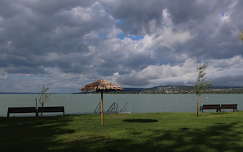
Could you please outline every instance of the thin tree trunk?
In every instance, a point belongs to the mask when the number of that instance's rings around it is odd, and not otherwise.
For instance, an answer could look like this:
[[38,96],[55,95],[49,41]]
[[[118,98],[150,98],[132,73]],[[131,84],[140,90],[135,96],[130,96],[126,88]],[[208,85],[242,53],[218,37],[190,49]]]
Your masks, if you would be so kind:
[[36,117],[38,117],[38,100],[36,96],[35,100],[36,104]]
[[200,99],[200,95],[197,95],[197,99],[196,110],[197,118],[199,115],[199,107]]
[[35,98],[36,110],[38,107],[38,101],[37,97]]
[[[41,94],[40,99],[41,107],[43,108],[44,107],[44,103],[42,102],[44,102],[43,99],[43,94]],[[43,112],[41,110],[41,116],[43,116]]]

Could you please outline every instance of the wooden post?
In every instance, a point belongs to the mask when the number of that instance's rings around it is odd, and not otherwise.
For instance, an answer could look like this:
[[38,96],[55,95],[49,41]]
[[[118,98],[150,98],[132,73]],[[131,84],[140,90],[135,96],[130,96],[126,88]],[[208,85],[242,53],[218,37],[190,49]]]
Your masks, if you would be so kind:
[[36,117],[38,117],[38,101],[37,97],[35,98],[36,104]]
[[200,104],[200,101],[201,95],[197,95],[197,99],[196,110],[197,117],[199,116],[199,112],[200,106],[199,108]]
[[104,126],[104,112],[103,99],[103,91],[101,91],[101,106],[100,104],[101,108],[101,113],[100,117],[101,121],[101,125]]
[[[99,112],[100,120],[100,124],[102,121],[102,115],[101,117],[102,113],[102,108],[101,101],[100,99],[99,106]],[[102,125],[102,124],[101,123],[101,125]]]
[[198,110],[199,111],[198,109],[199,105],[198,99],[197,98],[196,110],[197,118],[199,114]]

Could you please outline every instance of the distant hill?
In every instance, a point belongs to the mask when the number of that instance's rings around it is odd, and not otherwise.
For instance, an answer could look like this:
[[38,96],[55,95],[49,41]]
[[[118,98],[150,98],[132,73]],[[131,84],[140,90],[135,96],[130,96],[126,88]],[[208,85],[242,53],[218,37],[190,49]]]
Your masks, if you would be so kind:
[[[34,92],[0,92],[0,94],[40,94],[42,93]],[[49,92],[49,94],[67,94],[67,93],[63,92],[65,93],[61,92],[59,93],[57,92]],[[68,93],[68,95],[69,94],[71,93]]]
[[38,94],[40,93],[28,92],[0,92],[0,94]]
[[[190,86],[176,85],[167,85],[165,86],[158,86],[150,88],[144,89],[142,93],[194,93],[194,86]],[[243,93],[243,87],[235,86],[214,86],[210,87],[206,90],[205,89],[205,93]]]
[[[138,93],[144,90],[146,88],[124,88],[120,91],[114,92],[116,91],[108,92],[111,93],[118,93],[116,92],[123,93]],[[97,93],[95,91],[93,92],[77,92],[72,94],[82,94],[93,93]]]
[[[123,90],[113,93],[126,93],[130,94],[145,93],[157,93],[161,94],[180,93],[194,93],[194,86],[173,85],[166,85],[164,86],[157,86],[149,88],[124,88]],[[243,87],[233,86],[213,86],[209,88],[205,93],[243,93]],[[86,92],[81,92],[84,93],[88,93]]]
[[[193,93],[194,86],[174,85],[165,85],[163,86],[157,86],[149,88],[123,88],[123,90],[116,92],[113,93],[126,93],[130,94],[147,93],[166,93],[164,94],[171,93]],[[206,93],[243,93],[243,87],[237,86],[213,86],[209,88]],[[41,93],[35,92],[0,92],[0,94],[39,94]],[[51,94],[64,94],[68,93],[69,94],[71,92],[51,92]],[[77,92],[75,93],[71,93],[74,94],[86,94],[91,92]],[[93,93],[95,93],[94,91]],[[112,93],[111,91],[110,93]]]

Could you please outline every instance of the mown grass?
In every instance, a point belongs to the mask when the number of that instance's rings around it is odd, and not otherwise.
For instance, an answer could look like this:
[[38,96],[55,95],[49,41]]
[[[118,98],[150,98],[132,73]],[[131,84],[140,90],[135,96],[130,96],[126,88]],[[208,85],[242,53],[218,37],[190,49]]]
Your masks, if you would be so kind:
[[243,112],[236,112],[234,113],[226,112],[224,113],[204,113],[197,117],[192,113],[160,113],[138,114],[120,114],[106,115],[104,127],[100,126],[99,117],[96,115],[87,115],[56,117],[34,118],[13,118],[9,119],[3,118],[0,119],[0,152],[14,152],[18,151],[25,152],[45,152],[49,151],[56,152],[110,152],[125,152],[129,151],[140,152],[150,151],[169,152],[230,152],[239,152],[243,150]]

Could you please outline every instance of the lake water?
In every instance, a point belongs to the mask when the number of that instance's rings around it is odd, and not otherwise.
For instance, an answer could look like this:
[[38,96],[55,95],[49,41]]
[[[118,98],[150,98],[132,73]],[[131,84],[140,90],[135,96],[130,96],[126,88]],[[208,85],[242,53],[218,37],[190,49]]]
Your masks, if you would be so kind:
[[[105,110],[114,102],[118,103],[119,107],[121,107],[127,104],[127,111],[134,113],[167,112],[195,112],[195,95],[191,94],[121,94],[117,95],[105,94],[104,97]],[[100,99],[100,95],[96,94],[51,94],[46,105],[49,106],[64,106],[66,114],[89,113],[93,113]],[[8,107],[16,107],[31,106],[35,106],[35,98],[39,95],[31,94],[0,94],[0,116],[6,116]],[[204,96],[204,104],[212,104],[233,103],[238,104],[238,109],[241,110],[243,109],[243,94],[208,94]]]

